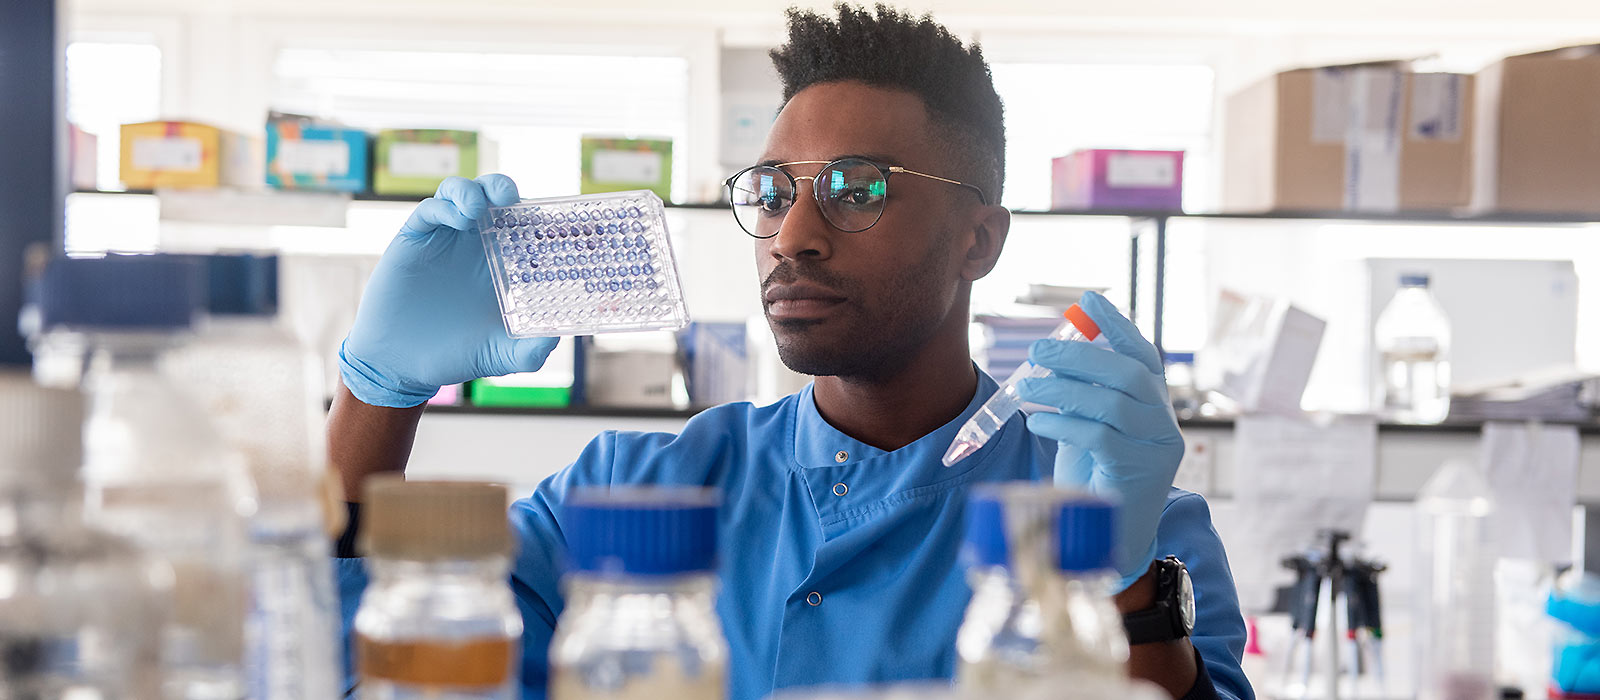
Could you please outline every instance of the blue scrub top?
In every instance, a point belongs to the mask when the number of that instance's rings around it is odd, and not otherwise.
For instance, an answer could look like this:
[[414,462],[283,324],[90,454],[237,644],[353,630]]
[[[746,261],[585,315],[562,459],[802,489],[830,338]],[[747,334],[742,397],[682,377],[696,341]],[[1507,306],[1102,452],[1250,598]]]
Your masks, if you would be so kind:
[[[979,388],[963,415],[904,448],[888,452],[858,442],[830,426],[816,410],[811,386],[764,408],[741,402],[709,409],[690,419],[680,434],[607,432],[595,438],[572,465],[546,480],[531,497],[513,503],[509,515],[520,542],[511,581],[525,624],[522,670],[523,698],[545,698],[548,647],[561,609],[559,552],[564,546],[558,505],[573,488],[601,485],[652,484],[711,486],[721,491],[718,613],[730,646],[729,700],[760,700],[776,689],[815,684],[856,684],[953,677],[957,660],[954,641],[971,593],[958,559],[968,490],[977,483],[1050,478],[1057,442],[1030,433],[1018,416],[980,451],[949,469],[940,460],[959,428],[996,388],[995,380],[980,372]],[[1254,697],[1239,664],[1247,636],[1226,555],[1202,496],[1173,488],[1157,531],[1157,552],[1175,555],[1187,564],[1194,583],[1197,617],[1193,640],[1220,697],[1247,700]],[[338,560],[346,640],[365,577],[359,559]]]

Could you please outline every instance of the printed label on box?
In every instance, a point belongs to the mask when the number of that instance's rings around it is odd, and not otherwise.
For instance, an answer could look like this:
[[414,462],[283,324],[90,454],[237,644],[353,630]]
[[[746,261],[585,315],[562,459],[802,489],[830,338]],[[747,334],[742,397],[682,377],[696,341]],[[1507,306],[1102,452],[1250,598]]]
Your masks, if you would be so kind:
[[197,171],[201,169],[203,158],[203,143],[197,138],[167,137],[165,138],[137,138],[132,145],[132,159],[135,169],[154,171]]
[[325,140],[284,140],[279,142],[277,152],[278,170],[289,174],[341,177],[348,173],[350,149],[349,144],[343,141]]
[[1399,209],[1400,117],[1402,98],[1403,75],[1397,71],[1386,69],[1361,69],[1351,73],[1348,85],[1349,102],[1345,143],[1345,174],[1344,207],[1349,210],[1387,212]]
[[1465,76],[1457,74],[1437,73],[1418,73],[1411,76],[1411,108],[1407,134],[1409,139],[1433,141],[1459,141],[1461,137],[1461,122]]
[[1108,154],[1106,176],[1107,186],[1114,188],[1170,188],[1177,185],[1178,172],[1174,156],[1166,154],[1127,153]]
[[607,183],[640,183],[653,185],[662,179],[662,154],[658,152],[639,151],[598,150],[593,153],[591,164],[591,179],[596,182]]
[[389,147],[388,172],[392,175],[406,177],[444,177],[459,174],[461,161],[460,146],[453,144],[421,143],[394,143]]
[[1312,126],[1311,141],[1316,144],[1339,144],[1345,142],[1348,101],[1349,81],[1346,69],[1324,68],[1313,71],[1312,88]]

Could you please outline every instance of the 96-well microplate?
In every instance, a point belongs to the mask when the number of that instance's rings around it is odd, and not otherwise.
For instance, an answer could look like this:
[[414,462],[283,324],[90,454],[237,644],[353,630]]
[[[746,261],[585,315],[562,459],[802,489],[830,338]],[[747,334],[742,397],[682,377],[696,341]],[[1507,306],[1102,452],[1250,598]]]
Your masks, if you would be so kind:
[[688,316],[666,228],[662,201],[650,191],[637,191],[522,201],[507,207],[491,207],[479,224],[508,335],[516,338],[648,330],[678,330],[687,325]]

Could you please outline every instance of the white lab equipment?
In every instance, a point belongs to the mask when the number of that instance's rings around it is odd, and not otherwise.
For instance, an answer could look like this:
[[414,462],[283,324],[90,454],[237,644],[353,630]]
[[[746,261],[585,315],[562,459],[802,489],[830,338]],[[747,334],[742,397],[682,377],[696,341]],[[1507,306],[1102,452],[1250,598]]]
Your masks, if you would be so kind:
[[162,356],[185,341],[197,305],[198,268],[193,261],[165,256],[110,256],[99,259],[57,259],[46,269],[39,301],[42,333],[33,339],[33,349],[44,378],[72,385],[78,373],[70,368],[88,366],[81,380],[91,402],[85,426],[84,488],[90,521],[129,540],[173,569],[173,615],[163,631],[162,666],[166,696],[188,698],[244,697],[247,693],[244,665],[248,598],[248,519],[255,507],[253,486],[240,458],[225,448],[208,417],[158,369]]
[[171,570],[141,553],[133,543],[95,528],[83,520],[82,491],[77,481],[82,454],[83,399],[77,391],[40,388],[21,373],[0,373],[0,519],[8,530],[0,540],[0,579],[8,583],[0,591],[0,658],[6,659],[0,680],[7,698],[154,698],[160,696],[160,633],[171,593]]
[[1494,571],[1496,552],[1490,517],[1495,504],[1481,470],[1466,461],[1451,461],[1444,464],[1419,491],[1417,502],[1418,618],[1417,625],[1419,700],[1488,700],[1495,696],[1495,590]]
[[648,190],[531,200],[504,207],[490,207],[479,223],[489,267],[509,336],[516,338],[647,330],[681,330],[689,321],[660,198]]
[[1374,344],[1379,354],[1379,366],[1375,378],[1374,393],[1381,398],[1378,409],[1387,417],[1398,422],[1432,424],[1443,422],[1448,415],[1450,403],[1450,371],[1451,324],[1443,309],[1429,292],[1429,276],[1422,274],[1405,274],[1400,277],[1400,288],[1378,317],[1374,327]]
[[[981,449],[1008,420],[1024,407],[1018,386],[1024,379],[1050,376],[1050,371],[1025,361],[1000,385],[995,392],[959,430],[956,437],[942,459],[944,466],[950,467]],[[1064,312],[1065,319],[1049,336],[1051,340],[1093,342],[1100,336],[1100,329],[1079,305],[1074,304]]]
[[621,700],[635,698],[717,700],[726,696],[728,649],[715,608],[717,527],[716,493],[705,489],[677,487],[577,490],[563,506],[563,526],[568,534],[568,574],[563,582],[566,602],[550,645],[551,700]]
[[361,537],[373,580],[362,596],[354,621],[355,670],[358,678],[357,697],[372,700],[410,700],[420,698],[459,700],[511,700],[519,696],[521,617],[508,582],[513,543],[506,512],[508,493],[504,486],[470,482],[408,481],[397,475],[384,475],[367,481]]
[[971,694],[993,697],[1012,697],[1037,687],[1111,688],[1127,684],[1128,643],[1120,616],[1110,596],[1118,578],[1113,566],[1115,506],[1084,493],[1029,482],[975,488],[969,502],[964,556],[969,560],[973,595],[957,637],[959,687]]
[[194,340],[162,357],[163,372],[182,381],[185,393],[209,416],[228,446],[242,455],[257,490],[258,507],[250,521],[252,586],[248,663],[251,699],[264,700],[334,697],[341,693],[337,651],[339,608],[331,562],[329,518],[337,499],[328,497],[320,381],[322,374],[319,361],[278,321],[278,258],[247,255],[199,256],[208,286],[207,313]]

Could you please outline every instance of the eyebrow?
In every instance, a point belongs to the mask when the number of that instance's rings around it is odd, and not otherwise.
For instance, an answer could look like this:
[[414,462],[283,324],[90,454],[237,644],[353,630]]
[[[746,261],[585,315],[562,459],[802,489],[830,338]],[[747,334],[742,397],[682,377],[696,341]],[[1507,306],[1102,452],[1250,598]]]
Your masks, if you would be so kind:
[[[864,160],[878,164],[889,164],[897,160],[886,155],[876,154],[852,153],[834,156],[826,159],[815,159],[819,162],[826,163],[848,158],[855,158]],[[776,166],[786,162],[796,162],[794,161],[786,161],[775,159],[766,159],[756,164],[758,166]]]

